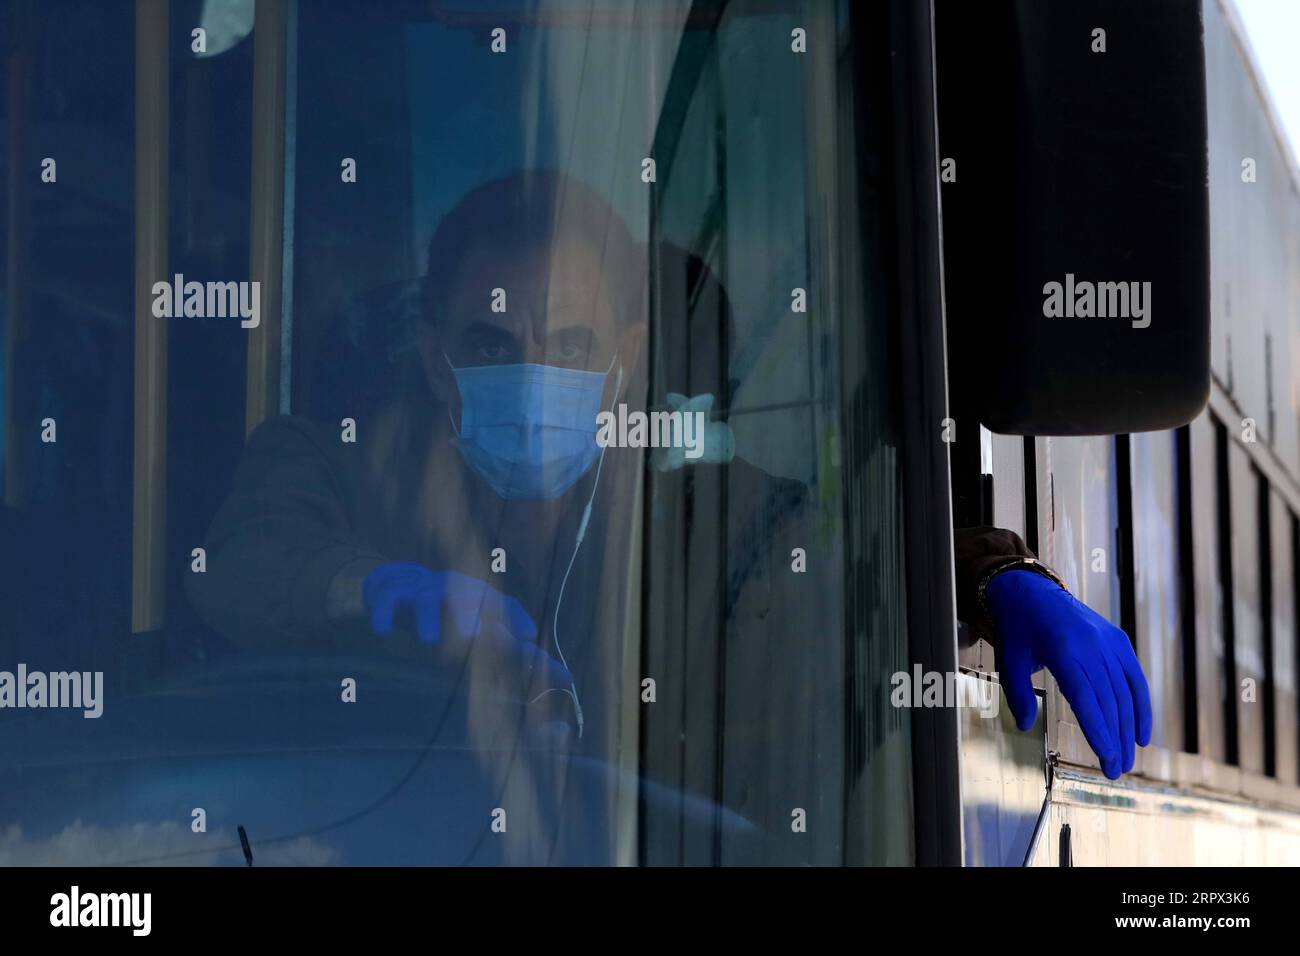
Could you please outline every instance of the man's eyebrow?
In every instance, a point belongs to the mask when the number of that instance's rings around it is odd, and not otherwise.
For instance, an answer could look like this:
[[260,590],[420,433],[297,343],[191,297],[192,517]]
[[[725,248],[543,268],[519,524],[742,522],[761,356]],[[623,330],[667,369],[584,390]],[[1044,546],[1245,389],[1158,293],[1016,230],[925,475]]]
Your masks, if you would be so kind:
[[593,340],[597,338],[596,331],[587,325],[575,324],[555,329],[555,330],[548,332],[548,337],[557,338],[577,335],[586,337]]
[[511,330],[496,324],[479,320],[475,320],[460,331],[459,338],[486,337],[506,337],[514,340],[518,337]]

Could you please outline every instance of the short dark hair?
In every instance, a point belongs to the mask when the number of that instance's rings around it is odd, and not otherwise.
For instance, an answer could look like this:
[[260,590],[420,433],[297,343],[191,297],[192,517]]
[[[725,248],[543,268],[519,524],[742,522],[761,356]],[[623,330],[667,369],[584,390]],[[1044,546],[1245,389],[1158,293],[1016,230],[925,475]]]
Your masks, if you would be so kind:
[[549,247],[557,238],[576,234],[591,241],[602,258],[603,267],[599,280],[618,307],[619,319],[628,324],[642,314],[646,279],[643,243],[638,243],[608,201],[586,184],[557,171],[548,169],[520,170],[478,186],[463,197],[439,222],[430,242],[422,295],[422,317],[437,323],[449,289],[469,249],[490,241],[507,257],[510,251]]

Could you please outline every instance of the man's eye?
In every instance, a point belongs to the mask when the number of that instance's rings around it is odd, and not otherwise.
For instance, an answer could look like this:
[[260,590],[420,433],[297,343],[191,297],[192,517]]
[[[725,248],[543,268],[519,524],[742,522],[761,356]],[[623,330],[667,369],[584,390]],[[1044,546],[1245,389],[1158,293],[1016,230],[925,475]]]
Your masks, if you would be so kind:
[[498,361],[506,356],[506,348],[498,344],[485,344],[479,348],[479,353],[481,358],[487,361]]
[[583,357],[583,351],[577,344],[567,343],[559,346],[557,350],[558,357],[566,361],[573,361]]

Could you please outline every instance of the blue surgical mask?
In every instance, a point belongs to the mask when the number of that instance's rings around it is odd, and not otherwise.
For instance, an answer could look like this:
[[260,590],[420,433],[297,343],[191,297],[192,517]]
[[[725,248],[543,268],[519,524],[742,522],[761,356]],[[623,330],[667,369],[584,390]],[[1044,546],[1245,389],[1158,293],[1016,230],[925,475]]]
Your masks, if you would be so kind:
[[608,374],[536,364],[493,365],[457,368],[443,354],[454,374],[460,394],[462,411],[455,444],[468,466],[502,498],[520,500],[552,500],[559,497],[587,473],[602,452],[595,440],[597,419]]

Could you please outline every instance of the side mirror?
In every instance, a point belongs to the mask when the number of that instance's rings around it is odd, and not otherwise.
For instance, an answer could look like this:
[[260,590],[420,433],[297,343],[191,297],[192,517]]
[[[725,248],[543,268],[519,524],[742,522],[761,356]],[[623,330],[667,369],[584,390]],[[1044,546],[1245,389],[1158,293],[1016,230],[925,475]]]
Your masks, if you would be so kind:
[[945,288],[952,413],[975,415],[991,431],[1018,434],[1087,435],[1164,429],[1187,423],[1203,409],[1210,390],[1210,296],[1206,96],[1202,14],[1199,0],[935,0],[935,25]]

